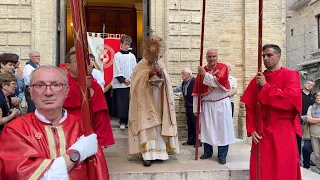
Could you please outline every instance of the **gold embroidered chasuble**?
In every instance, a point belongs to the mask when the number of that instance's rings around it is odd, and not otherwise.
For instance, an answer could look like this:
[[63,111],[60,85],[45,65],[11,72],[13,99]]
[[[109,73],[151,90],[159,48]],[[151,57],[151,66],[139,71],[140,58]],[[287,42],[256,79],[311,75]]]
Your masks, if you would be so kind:
[[163,84],[161,90],[161,97],[156,99],[161,99],[162,109],[161,115],[157,108],[152,88],[151,81],[149,78],[149,71],[152,65],[147,60],[143,59],[136,65],[131,79],[130,100],[128,131],[129,139],[129,154],[134,155],[140,154],[146,152],[146,142],[157,139],[157,134],[156,127],[161,125],[161,135],[166,143],[166,149],[169,154],[179,153],[179,146],[177,130],[176,116],[174,106],[173,92],[168,73],[166,72],[164,64],[158,61],[162,76],[161,79],[157,78],[153,79],[154,82],[163,81]]

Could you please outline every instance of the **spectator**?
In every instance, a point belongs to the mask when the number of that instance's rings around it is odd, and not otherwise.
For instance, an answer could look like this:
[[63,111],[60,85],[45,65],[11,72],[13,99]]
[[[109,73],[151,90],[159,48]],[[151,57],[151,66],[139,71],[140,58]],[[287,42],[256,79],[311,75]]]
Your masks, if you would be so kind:
[[[195,79],[192,75],[192,72],[190,68],[184,68],[181,73],[181,75],[183,82],[176,87],[177,88],[173,88],[173,93],[182,92],[184,100],[184,102],[186,110],[186,114],[188,131],[188,138],[187,142],[185,142],[181,145],[195,145],[196,139],[196,117],[193,112],[193,101],[192,92],[194,85]],[[201,147],[201,142],[199,144]]]
[[17,87],[16,79],[14,75],[10,73],[1,73],[0,76],[0,89],[1,87],[0,94],[0,106],[2,114],[1,115],[2,117],[0,123],[0,134],[3,128],[6,123],[12,120],[18,116],[20,112],[19,110],[14,108],[12,109],[11,110],[9,105],[11,102],[11,98],[9,98],[9,95],[11,95],[15,93],[16,85]]
[[26,63],[26,65],[23,70],[23,76],[26,87],[25,90],[25,95],[28,106],[28,112],[33,112],[35,111],[35,107],[32,98],[31,100],[31,95],[30,95],[28,87],[31,86],[30,81],[30,76],[31,74],[35,69],[40,67],[40,53],[36,51],[33,51],[29,53],[30,60]]
[[[19,59],[19,56],[16,54],[8,53],[4,53],[0,55],[0,63],[1,65],[0,72],[5,73],[7,73],[14,74],[15,64],[18,63]],[[10,108],[11,106],[20,109],[20,103],[22,99],[23,98],[19,98],[19,95],[22,96],[20,93],[19,88],[16,88],[16,92],[13,94],[11,94],[7,97],[11,99],[10,104]],[[20,78],[19,81],[21,80]]]
[[313,88],[315,83],[313,80],[306,80],[303,87],[302,92],[302,109],[301,116],[302,130],[303,134],[302,139],[298,134],[296,135],[297,139],[297,143],[298,147],[299,157],[301,157],[301,142],[303,139],[304,143],[302,148],[303,166],[305,168],[309,170],[310,166],[315,166],[315,164],[311,161],[310,157],[313,150],[311,141],[310,136],[310,125],[307,121],[307,112],[309,107],[315,103],[315,99],[316,99],[315,95],[312,91]]
[[320,173],[320,92],[318,92],[316,96],[316,100],[314,104],[308,108],[307,115],[307,122],[310,123],[310,133],[313,150],[315,154],[316,165]]

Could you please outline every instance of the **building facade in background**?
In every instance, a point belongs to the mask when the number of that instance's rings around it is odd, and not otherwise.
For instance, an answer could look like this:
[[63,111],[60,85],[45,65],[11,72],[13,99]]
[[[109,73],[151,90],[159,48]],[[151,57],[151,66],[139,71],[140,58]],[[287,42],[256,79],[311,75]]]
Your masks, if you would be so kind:
[[320,0],[287,0],[287,22],[286,26],[287,44],[287,64],[290,68],[299,70],[301,75],[302,83],[307,79],[313,79],[316,83],[314,90],[317,91],[319,90],[320,82],[320,35]]
[[[95,31],[101,31],[106,27],[105,32],[112,31],[112,23],[117,24],[108,18],[101,20],[101,13],[107,14],[106,9],[114,8],[112,10],[128,8],[136,11],[136,23],[132,32],[137,33],[136,40],[136,52],[138,56],[139,43],[142,38],[141,34],[146,35],[146,27],[164,39],[166,49],[164,59],[168,69],[173,85],[177,85],[181,82],[180,73],[183,67],[190,67],[195,73],[199,64],[202,5],[202,0],[143,0],[139,2],[132,0],[107,1],[103,0],[87,0],[86,4],[91,13],[92,19],[100,19]],[[251,79],[257,73],[258,0],[207,0],[206,13],[204,51],[210,48],[217,48],[219,53],[219,61],[228,62],[234,65],[232,73],[238,80],[238,93],[235,97],[235,110],[234,123],[236,136],[241,137],[245,136],[245,116],[242,105],[238,105],[240,96]],[[63,55],[68,51],[67,47],[70,42],[68,39],[71,35],[68,12],[69,10],[68,3],[64,0],[59,1],[53,0],[0,0],[0,52],[10,52],[17,53],[23,61],[27,61],[29,51],[38,50],[41,54],[41,64],[58,64],[63,59]],[[263,44],[270,43],[278,44],[283,49],[282,60],[283,65],[286,65],[286,33],[285,29],[287,0],[264,0]],[[186,123],[182,98],[176,95],[176,107],[180,136],[185,136],[185,127]],[[90,25],[94,28],[96,22],[92,21]],[[104,24],[101,30],[101,22]],[[118,24],[114,28],[122,26]],[[204,58],[203,64],[207,63]],[[95,17],[95,13],[100,15]],[[124,15],[118,17],[128,17]]]

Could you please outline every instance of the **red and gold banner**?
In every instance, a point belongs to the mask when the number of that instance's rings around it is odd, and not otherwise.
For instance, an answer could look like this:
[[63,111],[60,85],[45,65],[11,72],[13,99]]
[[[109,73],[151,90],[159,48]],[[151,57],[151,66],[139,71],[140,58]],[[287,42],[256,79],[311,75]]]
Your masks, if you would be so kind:
[[88,36],[88,42],[90,50],[90,51],[95,57],[95,67],[99,70],[103,72],[104,76],[105,83],[104,88],[104,92],[106,92],[111,87],[111,83],[113,78],[113,68],[114,56],[120,49],[120,39],[122,35],[120,34],[98,33],[90,33],[89,31]]

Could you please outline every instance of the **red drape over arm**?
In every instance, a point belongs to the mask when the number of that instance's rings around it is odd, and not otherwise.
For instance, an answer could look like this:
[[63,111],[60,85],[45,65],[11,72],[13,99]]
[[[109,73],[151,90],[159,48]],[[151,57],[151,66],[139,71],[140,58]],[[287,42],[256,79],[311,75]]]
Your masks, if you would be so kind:
[[262,104],[270,106],[279,109],[285,110],[287,111],[296,110],[297,114],[301,111],[302,103],[301,99],[302,99],[301,95],[300,78],[297,72],[289,70],[287,70],[282,74],[286,76],[285,78],[286,80],[285,88],[275,87],[277,86],[267,83],[263,86],[258,96],[258,99]]
[[217,63],[217,69],[215,70],[213,70],[212,74],[214,77],[214,79],[217,85],[220,85],[218,86],[226,91],[230,90],[229,77],[229,73],[227,65],[226,65],[222,63]]
[[[208,67],[206,66],[204,67],[205,71],[209,73],[214,76],[214,80],[217,85],[221,88],[227,91],[230,90],[230,86],[228,78],[229,74],[228,72],[228,68],[225,64],[221,63],[217,63],[215,67],[211,70],[209,71]],[[213,87],[210,87],[204,84],[203,85],[203,80],[202,80],[200,75],[198,74],[195,80],[195,84],[193,88],[192,95],[193,96],[198,96],[198,86],[199,80],[201,84],[200,87],[200,92],[201,96],[204,96],[210,93],[213,89]]]

